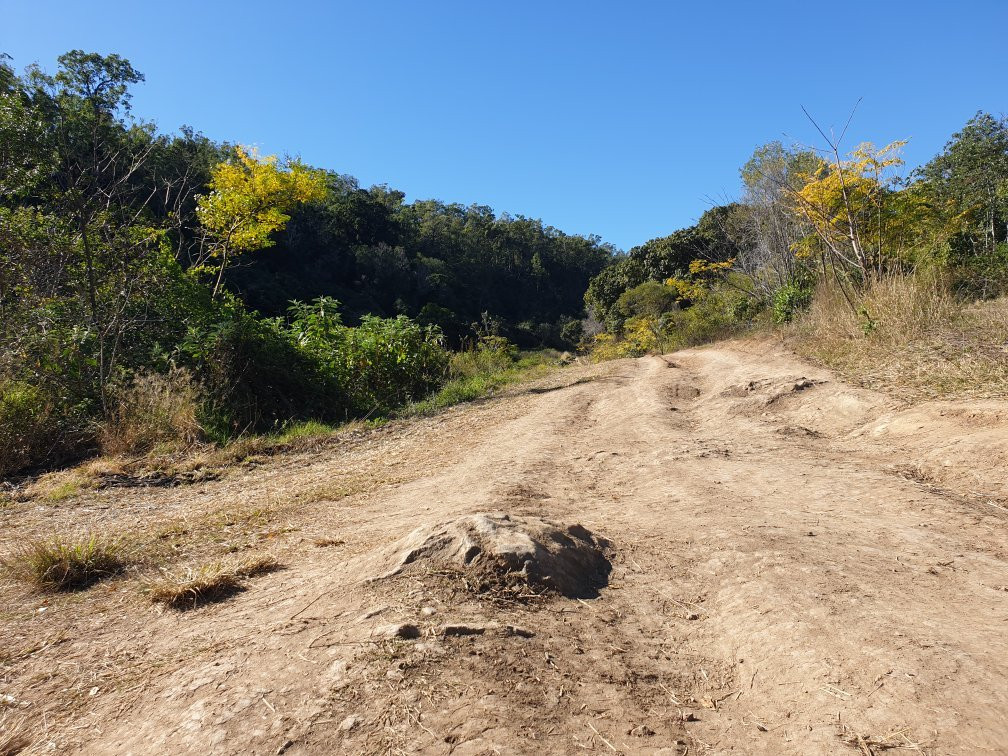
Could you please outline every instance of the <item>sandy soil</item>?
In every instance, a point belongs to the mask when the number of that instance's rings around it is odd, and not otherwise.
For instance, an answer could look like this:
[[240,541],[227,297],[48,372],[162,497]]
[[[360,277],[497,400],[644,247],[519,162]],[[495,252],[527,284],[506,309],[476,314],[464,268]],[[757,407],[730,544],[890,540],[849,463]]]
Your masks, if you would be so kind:
[[[19,732],[30,752],[286,754],[353,753],[513,754],[572,753],[879,753],[891,747],[940,754],[1008,753],[1008,404],[995,402],[903,404],[879,394],[852,388],[771,343],[729,343],[670,355],[569,368],[512,395],[356,436],[332,447],[260,461],[213,480],[170,489],[109,489],[69,502],[27,501],[0,508],[3,549],[32,532],[63,529],[83,519],[112,531],[145,528],[170,544],[182,562],[228,551],[272,551],[286,568],[255,579],[239,596],[187,612],[154,610],[142,595],[140,572],[67,596],[42,598],[11,582],[0,585],[0,685],[2,726]],[[609,582],[592,598],[481,593],[450,572],[414,571],[377,581],[382,553],[415,528],[478,512],[501,512],[584,526],[611,543]],[[417,626],[419,638],[392,637],[403,622]]]

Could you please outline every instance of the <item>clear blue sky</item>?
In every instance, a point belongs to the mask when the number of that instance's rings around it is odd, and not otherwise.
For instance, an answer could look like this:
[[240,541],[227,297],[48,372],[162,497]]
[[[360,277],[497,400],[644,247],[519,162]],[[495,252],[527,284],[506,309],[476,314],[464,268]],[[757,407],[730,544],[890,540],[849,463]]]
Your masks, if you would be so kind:
[[148,77],[135,93],[134,111],[169,131],[188,123],[212,138],[258,145],[261,151],[298,154],[312,164],[356,175],[364,186],[387,182],[409,196],[489,205],[495,209],[539,218],[568,232],[598,235],[624,249],[693,222],[708,206],[738,194],[738,169],[756,146],[770,140],[818,143],[799,106],[805,105],[823,124],[841,126],[854,102],[863,97],[850,133],[853,141],[912,138],[904,154],[910,164],[925,161],[979,108],[998,114],[1008,111],[1008,0],[881,2],[602,2],[385,0],[346,2],[193,2],[0,0],[0,50],[13,55],[16,69],[35,61],[52,70],[57,55],[71,48],[123,54]]

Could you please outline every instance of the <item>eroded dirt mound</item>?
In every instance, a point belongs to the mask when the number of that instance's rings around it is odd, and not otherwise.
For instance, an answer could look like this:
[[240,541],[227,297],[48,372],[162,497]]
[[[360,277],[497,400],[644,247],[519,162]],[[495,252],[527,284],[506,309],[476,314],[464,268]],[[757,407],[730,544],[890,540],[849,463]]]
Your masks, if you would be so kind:
[[578,524],[566,526],[531,517],[521,517],[500,513],[478,513],[450,521],[419,527],[382,553],[370,579],[388,578],[402,573],[413,565],[431,572],[459,572],[472,578],[483,587],[507,587],[523,584],[536,589],[553,591],[572,598],[594,597],[607,582],[611,566],[606,554],[611,544]]

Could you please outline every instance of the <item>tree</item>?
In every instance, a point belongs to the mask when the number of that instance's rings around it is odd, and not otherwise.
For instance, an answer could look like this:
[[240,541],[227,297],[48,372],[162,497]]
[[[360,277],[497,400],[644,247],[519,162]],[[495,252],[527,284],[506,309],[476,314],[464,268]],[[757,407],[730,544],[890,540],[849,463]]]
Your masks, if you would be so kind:
[[280,165],[274,155],[259,159],[254,150],[250,152],[238,145],[233,160],[221,163],[215,168],[209,186],[211,193],[197,197],[197,215],[209,238],[207,253],[197,270],[207,269],[212,260],[217,270],[212,296],[217,296],[226,269],[240,253],[273,246],[272,234],[284,228],[294,207],[299,204],[322,201],[326,192],[326,181],[324,173],[309,168],[296,159]]
[[[35,319],[42,327],[22,332],[23,343],[59,356],[66,365],[80,364],[82,380],[94,380],[104,407],[107,385],[129,344],[126,334],[144,320],[144,301],[138,294],[160,262],[162,235],[144,211],[151,192],[136,180],[151,150],[153,126],[135,123],[129,116],[130,86],[144,79],[127,61],[116,55],[102,56],[75,50],[60,56],[58,73],[50,76],[34,65],[0,99],[0,178],[6,204],[0,235],[8,271],[20,277],[14,288],[19,294],[18,308],[28,320]],[[46,333],[46,345],[39,340]]]
[[896,258],[902,238],[899,226],[903,217],[894,201],[896,180],[889,170],[904,164],[897,151],[906,143],[898,140],[878,150],[870,143],[862,143],[844,160],[837,155],[833,161],[821,161],[814,172],[803,174],[804,186],[793,193],[796,211],[811,226],[813,233],[795,245],[796,252],[807,256],[818,251],[823,252],[835,268],[856,271],[859,283],[865,286],[880,272],[884,262]]
[[950,231],[968,234],[981,254],[989,254],[1008,237],[1008,125],[1008,118],[997,118],[979,111],[945,146],[943,152],[923,167],[919,173]]
[[812,172],[820,165],[820,159],[813,151],[796,147],[785,147],[778,140],[758,147],[740,171],[744,189],[741,203],[730,225],[726,222],[726,231],[735,242],[738,267],[752,280],[757,296],[768,300],[776,290],[794,281],[800,274],[801,262],[795,257],[793,246],[811,233],[811,228],[802,215],[796,212],[795,194],[804,184],[803,176]]

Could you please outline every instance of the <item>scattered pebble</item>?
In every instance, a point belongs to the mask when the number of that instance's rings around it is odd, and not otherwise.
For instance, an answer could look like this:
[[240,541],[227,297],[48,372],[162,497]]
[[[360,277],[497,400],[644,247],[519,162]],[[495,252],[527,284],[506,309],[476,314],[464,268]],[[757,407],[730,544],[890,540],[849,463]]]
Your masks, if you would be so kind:
[[356,714],[352,714],[342,721],[338,729],[342,732],[349,732],[359,725],[362,721],[362,717]]

